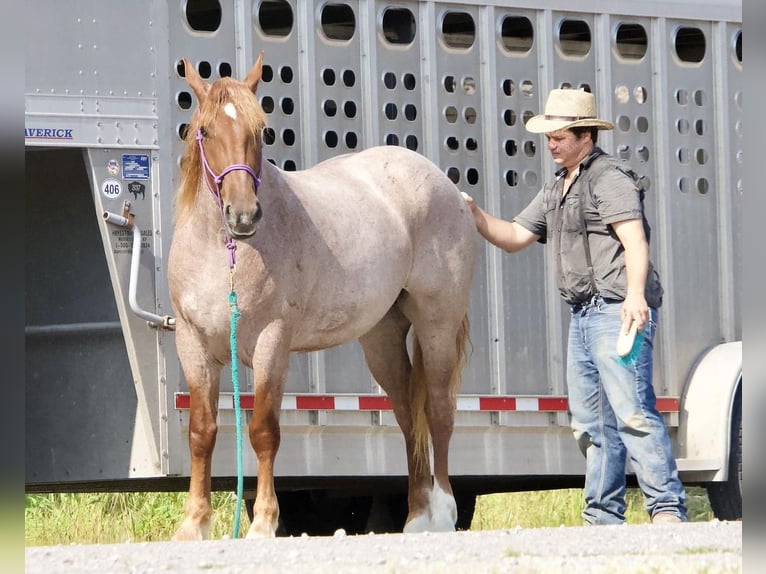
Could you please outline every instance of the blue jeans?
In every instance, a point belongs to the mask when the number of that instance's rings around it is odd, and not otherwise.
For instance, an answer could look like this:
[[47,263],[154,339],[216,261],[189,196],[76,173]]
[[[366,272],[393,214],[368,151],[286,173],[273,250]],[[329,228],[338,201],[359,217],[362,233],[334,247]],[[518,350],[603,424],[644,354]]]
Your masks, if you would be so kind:
[[646,509],[650,516],[663,512],[670,512],[687,521],[685,491],[679,476],[669,437],[662,418],[656,408],[656,399],[652,383],[652,355],[658,310],[650,309],[650,320],[644,328],[640,349],[634,356],[635,360],[627,365],[620,363],[616,351],[616,343],[621,325],[621,302],[595,297],[581,308],[573,307],[569,333],[567,367],[567,380],[572,429],[577,443],[586,458],[584,521],[590,524],[619,524],[624,522],[626,482],[626,456],[629,456],[640,487],[645,497]]

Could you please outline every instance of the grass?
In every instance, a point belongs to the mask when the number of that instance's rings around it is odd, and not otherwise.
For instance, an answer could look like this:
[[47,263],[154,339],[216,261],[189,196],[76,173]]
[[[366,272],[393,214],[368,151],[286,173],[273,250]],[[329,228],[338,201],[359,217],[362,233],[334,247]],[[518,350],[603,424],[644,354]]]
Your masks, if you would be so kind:
[[[581,489],[563,489],[561,490],[521,492],[484,495],[478,498],[471,527],[472,530],[490,530],[519,527],[526,528],[570,526],[582,525],[582,493]],[[687,501],[689,520],[697,522],[714,520],[705,488],[689,487],[687,491]],[[629,488],[626,498],[627,505],[626,520],[629,524],[639,524],[651,522],[644,508],[643,495],[637,488]]]
[[[138,542],[169,540],[180,522],[186,493],[59,493],[51,494],[26,495],[25,516],[25,546],[43,545]],[[582,490],[577,489],[483,495],[478,497],[471,530],[489,530],[519,527],[523,528],[570,526],[581,525]],[[214,540],[232,534],[236,499],[231,492],[214,492],[212,497],[213,507],[213,525],[210,535]],[[687,488],[690,521],[708,521],[714,519],[705,490],[701,488]],[[626,514],[629,523],[648,523],[640,491],[634,488],[628,491],[628,510]],[[244,536],[250,524],[243,507],[240,518],[240,536]]]
[[[25,546],[79,543],[113,543],[169,540],[180,523],[186,493],[67,493],[26,495],[25,514]],[[213,520],[210,536],[217,539],[232,534],[236,499],[231,492],[212,492]],[[242,508],[240,521],[240,534],[244,533],[249,525],[246,511]]]

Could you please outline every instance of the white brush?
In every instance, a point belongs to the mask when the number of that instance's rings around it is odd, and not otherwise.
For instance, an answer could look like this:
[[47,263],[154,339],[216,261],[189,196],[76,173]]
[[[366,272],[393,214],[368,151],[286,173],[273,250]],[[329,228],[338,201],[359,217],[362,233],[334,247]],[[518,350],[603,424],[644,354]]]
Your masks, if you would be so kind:
[[619,357],[626,357],[632,350],[637,331],[637,323],[631,319],[630,320],[629,327],[626,327],[626,322],[623,322],[618,338],[617,343],[616,350]]

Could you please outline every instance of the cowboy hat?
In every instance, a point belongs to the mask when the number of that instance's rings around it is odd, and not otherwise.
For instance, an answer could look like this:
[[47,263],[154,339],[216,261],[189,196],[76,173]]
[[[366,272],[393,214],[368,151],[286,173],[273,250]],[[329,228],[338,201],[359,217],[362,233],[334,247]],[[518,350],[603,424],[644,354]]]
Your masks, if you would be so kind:
[[544,114],[534,116],[527,121],[526,128],[531,133],[549,133],[568,128],[592,126],[600,129],[611,130],[615,126],[610,122],[596,118],[596,109],[595,98],[593,94],[582,90],[574,89],[552,89],[549,95],[545,107]]

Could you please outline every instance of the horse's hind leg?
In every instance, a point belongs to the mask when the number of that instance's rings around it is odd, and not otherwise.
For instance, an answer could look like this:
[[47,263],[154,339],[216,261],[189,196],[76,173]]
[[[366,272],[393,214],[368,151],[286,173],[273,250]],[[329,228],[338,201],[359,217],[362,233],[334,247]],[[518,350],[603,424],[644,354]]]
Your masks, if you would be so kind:
[[418,342],[421,346],[428,389],[427,418],[433,447],[434,467],[434,484],[431,500],[431,529],[438,531],[454,531],[457,518],[457,509],[449,478],[448,462],[450,441],[453,433],[456,408],[456,394],[464,361],[464,346],[468,337],[468,321],[466,316],[456,330],[447,328],[440,333],[449,335],[437,341],[435,337],[426,339],[427,344],[417,337]]
[[217,408],[221,366],[210,363],[206,354],[186,328],[180,327],[177,331],[176,338],[179,357],[190,389],[189,442],[191,463],[190,486],[185,505],[184,520],[174,535],[173,540],[202,540],[208,537],[212,513],[211,502],[211,475],[212,455],[216,440],[217,430]]
[[405,525],[405,530],[427,530],[430,523],[430,513],[429,509],[431,484],[430,467],[428,457],[421,461],[417,461],[415,433],[412,414],[409,383],[412,369],[406,345],[406,337],[411,323],[395,305],[378,324],[360,339],[368,366],[374,378],[385,391],[392,403],[394,415],[401,429],[405,440],[408,470],[408,501],[409,511]]
[[425,407],[414,406],[418,409],[424,408],[433,448],[434,472],[434,483],[430,498],[431,521],[428,530],[449,531],[454,530],[457,519],[457,509],[449,478],[448,460],[449,446],[453,431],[456,408],[456,395],[464,359],[464,351],[468,336],[468,322],[465,315],[458,316],[460,305],[453,305],[443,309],[433,300],[422,298],[417,303],[413,297],[404,302],[404,312],[413,319],[415,338],[413,358],[413,386],[426,385]]

